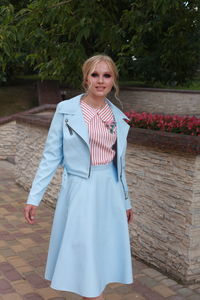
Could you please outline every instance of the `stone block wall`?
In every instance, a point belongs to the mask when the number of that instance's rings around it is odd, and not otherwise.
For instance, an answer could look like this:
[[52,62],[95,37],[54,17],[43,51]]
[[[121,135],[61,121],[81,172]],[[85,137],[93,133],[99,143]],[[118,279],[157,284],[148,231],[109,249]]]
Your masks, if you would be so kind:
[[[165,151],[140,145],[129,144],[127,154],[127,170],[130,189],[132,194],[134,210],[134,222],[130,225],[132,252],[143,260],[170,274],[174,278],[183,280],[185,282],[197,279],[196,270],[200,273],[200,242],[200,214],[200,210],[197,210],[200,204],[200,200],[199,196],[194,189],[194,184],[197,175],[196,168],[200,168],[199,160],[199,156],[177,152]],[[194,204],[194,193],[196,196],[196,201]],[[191,263],[193,259],[194,263]]]
[[127,169],[129,185],[133,201],[134,217],[134,221],[130,226],[132,253],[141,259],[172,277],[185,283],[189,283],[200,282],[200,190],[199,186],[200,172],[200,141],[199,137],[174,134],[166,132],[132,128],[128,137],[127,164]]
[[[41,159],[48,131],[47,128],[21,122],[17,122],[17,126],[16,130],[18,139],[16,150],[16,182],[22,186],[23,186],[25,190],[29,191],[31,187],[32,183]],[[47,188],[46,192],[42,200],[52,207],[55,207],[56,203],[57,195],[59,191],[59,187],[61,183],[62,168],[58,168],[51,182]]]
[[15,155],[16,151],[16,122],[14,119],[13,121],[6,123],[0,125],[0,159],[10,159],[14,160]]
[[42,81],[38,80],[37,83],[38,99],[39,105],[45,104],[48,103],[48,104],[53,103],[57,103],[61,101],[61,95],[59,87],[59,81],[55,80],[44,80]]
[[16,123],[16,118],[21,115],[25,115],[28,113],[36,116],[38,115],[44,118],[48,118],[53,116],[52,115],[55,109],[55,105],[44,105],[39,107],[33,108],[24,112],[16,114],[11,115],[7,117],[4,117],[0,118],[0,159],[7,160],[9,160],[13,162],[15,161],[16,147],[17,138]]
[[[200,91],[178,90],[169,89],[147,88],[125,87],[120,88],[120,93],[119,97],[123,106],[115,99],[113,91],[108,95],[108,99],[109,99],[117,106],[124,111],[134,110],[138,112],[144,112],[166,114],[176,114],[183,115],[187,114],[200,116]],[[66,100],[77,95],[84,92],[80,90],[70,90],[66,89]]]
[[[183,115],[187,114],[192,115],[200,115],[200,91],[182,91],[176,90],[137,88],[122,88],[120,92],[120,98],[124,106],[124,111],[133,110],[139,112],[143,112],[143,111],[151,113],[172,114],[176,114]],[[114,99],[112,94],[110,98]]]

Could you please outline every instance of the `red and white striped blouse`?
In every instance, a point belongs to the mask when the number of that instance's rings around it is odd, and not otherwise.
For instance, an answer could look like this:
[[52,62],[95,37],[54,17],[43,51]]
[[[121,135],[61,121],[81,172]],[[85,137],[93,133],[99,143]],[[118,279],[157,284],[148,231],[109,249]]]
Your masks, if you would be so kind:
[[116,140],[117,135],[116,130],[116,123],[111,109],[107,102],[104,107],[100,109],[96,109],[92,107],[86,103],[81,99],[81,107],[85,121],[88,126],[89,137],[90,147],[90,152],[92,165],[106,164],[112,161],[115,155],[115,150],[111,149]]

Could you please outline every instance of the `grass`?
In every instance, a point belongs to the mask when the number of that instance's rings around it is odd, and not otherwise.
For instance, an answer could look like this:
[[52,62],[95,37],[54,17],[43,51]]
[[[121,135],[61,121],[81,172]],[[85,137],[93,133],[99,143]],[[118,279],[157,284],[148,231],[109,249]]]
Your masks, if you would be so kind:
[[35,83],[31,82],[19,82],[21,83],[16,83],[10,86],[8,86],[0,87],[0,117],[8,116],[15,113],[29,109],[38,105],[37,99],[37,95]]

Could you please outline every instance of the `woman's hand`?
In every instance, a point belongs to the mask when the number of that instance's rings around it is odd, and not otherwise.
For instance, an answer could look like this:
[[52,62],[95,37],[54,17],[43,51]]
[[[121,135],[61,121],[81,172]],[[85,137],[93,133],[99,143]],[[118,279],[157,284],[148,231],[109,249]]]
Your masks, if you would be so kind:
[[35,218],[36,210],[37,206],[29,204],[26,204],[24,208],[24,216],[26,220],[27,220],[29,224],[34,224],[35,222]]
[[133,210],[132,209],[128,209],[127,211],[126,209],[127,219],[128,223],[131,223],[133,220]]

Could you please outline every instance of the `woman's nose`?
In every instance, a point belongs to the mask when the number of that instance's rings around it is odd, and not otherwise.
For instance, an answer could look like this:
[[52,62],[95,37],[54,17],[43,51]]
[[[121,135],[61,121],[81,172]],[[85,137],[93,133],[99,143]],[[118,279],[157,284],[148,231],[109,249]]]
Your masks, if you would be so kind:
[[102,83],[103,81],[103,76],[100,75],[98,78],[99,83]]

